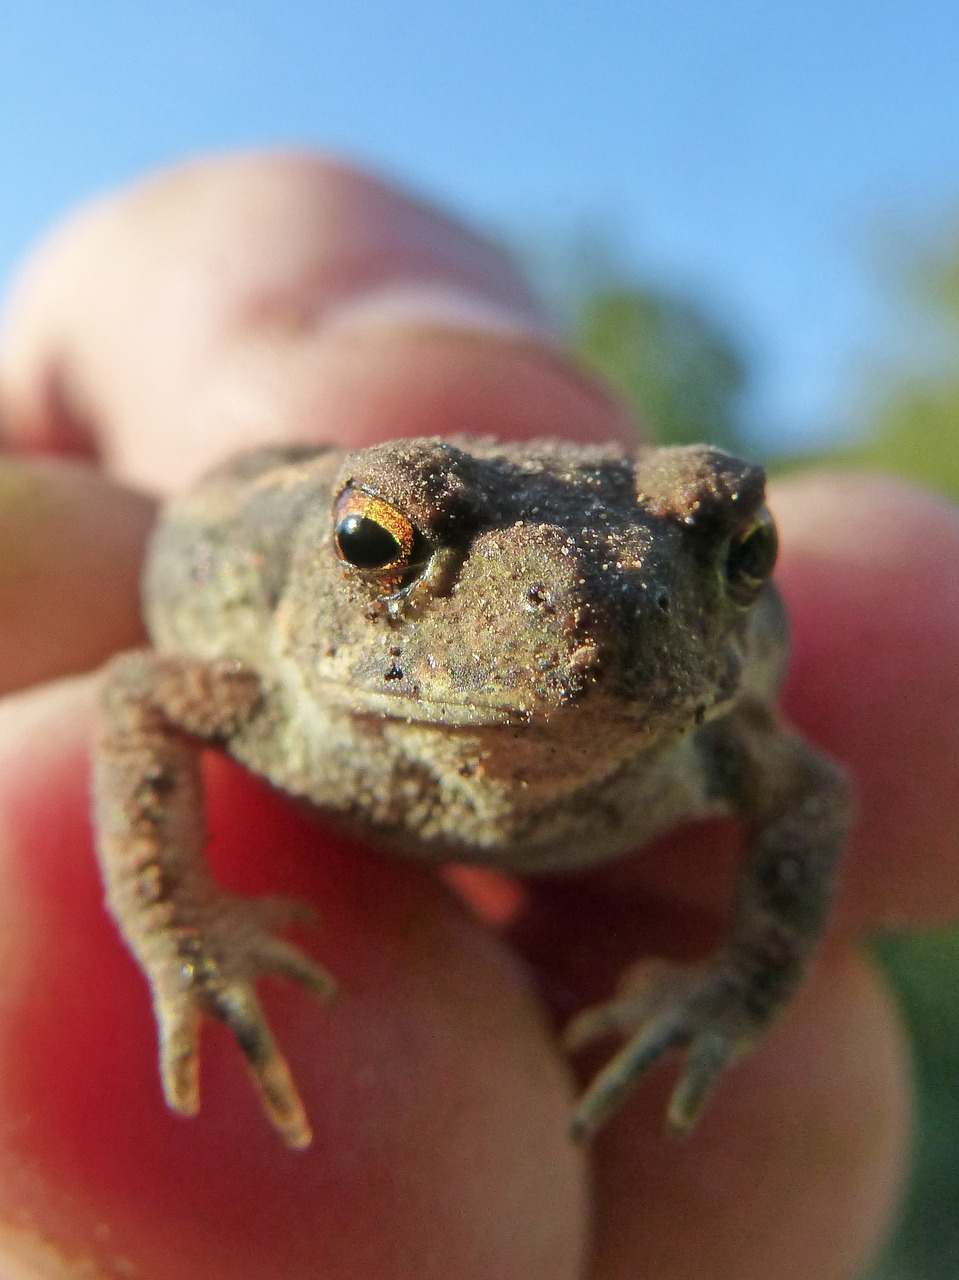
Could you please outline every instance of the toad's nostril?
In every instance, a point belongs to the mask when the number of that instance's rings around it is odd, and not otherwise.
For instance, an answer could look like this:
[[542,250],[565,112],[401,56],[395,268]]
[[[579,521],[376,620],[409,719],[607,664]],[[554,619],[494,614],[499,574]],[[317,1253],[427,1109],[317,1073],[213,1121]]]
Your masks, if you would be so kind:
[[537,582],[532,584],[526,589],[524,601],[526,608],[532,611],[545,614],[555,613],[555,607],[552,593],[543,583]]

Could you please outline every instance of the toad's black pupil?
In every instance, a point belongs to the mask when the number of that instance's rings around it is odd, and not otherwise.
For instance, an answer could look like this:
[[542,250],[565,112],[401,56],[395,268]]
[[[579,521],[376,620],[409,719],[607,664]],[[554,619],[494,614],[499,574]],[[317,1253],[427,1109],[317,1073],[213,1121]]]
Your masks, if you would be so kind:
[[401,545],[389,531],[373,520],[357,514],[349,514],[337,526],[335,536],[342,557],[357,568],[364,569],[383,568],[395,562],[402,552]]

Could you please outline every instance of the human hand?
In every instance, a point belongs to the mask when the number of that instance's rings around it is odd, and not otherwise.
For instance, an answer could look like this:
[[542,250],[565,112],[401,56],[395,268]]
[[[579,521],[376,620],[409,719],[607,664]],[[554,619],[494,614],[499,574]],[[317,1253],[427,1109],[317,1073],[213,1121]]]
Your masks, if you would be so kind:
[[157,1279],[228,1276],[488,1280],[715,1276],[854,1277],[888,1220],[902,1173],[909,1107],[903,1041],[888,994],[858,950],[857,937],[876,922],[924,923],[956,914],[959,520],[952,508],[889,480],[821,476],[781,484],[772,495],[784,545],[780,574],[797,640],[787,709],[815,740],[854,769],[862,815],[845,871],[836,925],[808,986],[756,1053],[724,1081],[697,1133],[680,1144],[661,1134],[666,1078],[649,1081],[587,1151],[567,1139],[571,1081],[528,973],[553,1003],[610,989],[616,963],[648,953],[699,954],[728,902],[736,843],[725,829],[693,830],[576,885],[531,884],[510,938],[482,924],[426,872],[334,840],[232,764],[210,762],[211,854],[222,878],[243,891],[283,891],[315,899],[326,921],[316,949],[345,992],[331,1015],[295,989],[267,993],[272,1023],[305,1096],[316,1136],[308,1154],[289,1154],[263,1122],[234,1047],[214,1030],[204,1038],[201,1118],[184,1123],[162,1107],[146,989],[103,910],[88,828],[85,769],[93,686],[89,677],[16,691],[91,668],[115,650],[142,642],[135,578],[153,503],[126,485],[171,492],[228,452],[264,441],[299,439],[361,444],[393,435],[467,431],[513,438],[548,433],[595,440],[632,434],[627,413],[570,365],[508,262],[460,226],[351,169],[282,155],[199,164],[155,179],[83,213],[42,248],[12,296],[0,349],[0,417],[10,453],[0,466],[3,587],[0,596],[0,750],[0,931],[5,953],[0,1045],[0,1275],[57,1275],[80,1260]]

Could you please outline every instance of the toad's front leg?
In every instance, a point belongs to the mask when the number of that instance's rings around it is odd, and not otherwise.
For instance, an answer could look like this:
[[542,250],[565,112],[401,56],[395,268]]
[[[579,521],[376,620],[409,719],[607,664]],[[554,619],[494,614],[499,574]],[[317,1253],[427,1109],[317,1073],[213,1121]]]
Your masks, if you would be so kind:
[[694,1123],[723,1068],[743,1055],[796,989],[827,917],[836,866],[848,832],[851,810],[848,785],[839,769],[760,706],[749,706],[701,731],[701,758],[710,799],[722,799],[749,824],[749,851],[741,876],[729,942],[700,964],[682,965],[648,959],[627,972],[614,999],[577,1016],[566,1030],[566,1044],[572,1051],[614,1032],[632,1033],[625,1046],[593,1080],[575,1109],[572,1125],[575,1136],[587,1137],[612,1113],[645,1070],[670,1050],[684,1050],[687,1059],[669,1106],[668,1121],[674,1132],[686,1132]]
[[161,1074],[169,1106],[186,1115],[199,1109],[198,1038],[203,1014],[215,1017],[229,1025],[247,1058],[270,1119],[291,1147],[308,1146],[312,1134],[288,1067],[275,1044],[255,994],[256,979],[270,972],[295,980],[327,998],[335,987],[329,975],[292,945],[274,936],[274,930],[311,914],[306,905],[276,898],[249,900],[228,893],[213,880],[204,857],[205,829],[200,760],[203,744],[225,741],[256,713],[262,697],[257,675],[238,663],[163,656],[147,651],[124,654],[107,667],[102,695],[101,724],[94,757],[94,802],[99,854],[110,910],[150,982],[160,1041]]

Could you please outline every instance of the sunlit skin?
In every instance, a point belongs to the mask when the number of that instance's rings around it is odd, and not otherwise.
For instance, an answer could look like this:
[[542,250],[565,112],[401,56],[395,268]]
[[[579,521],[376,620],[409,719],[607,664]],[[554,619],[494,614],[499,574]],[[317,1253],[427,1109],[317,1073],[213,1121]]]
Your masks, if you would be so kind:
[[917,925],[953,918],[959,906],[959,715],[959,517],[937,499],[886,479],[818,474],[774,486],[771,499],[783,542],[777,577],[792,613],[795,643],[786,707],[803,731],[852,770],[860,809],[832,930],[807,987],[759,1051],[728,1078],[698,1132],[680,1144],[661,1132],[670,1069],[658,1073],[585,1152],[565,1134],[573,1085],[550,1019],[609,986],[624,954],[700,955],[718,931],[739,843],[720,826],[679,834],[643,860],[624,861],[577,884],[502,887],[467,878],[460,897],[430,874],[337,841],[233,765],[210,762],[212,853],[219,876],[242,891],[290,891],[320,904],[325,925],[315,944],[346,994],[330,1013],[296,990],[267,991],[268,1010],[308,1100],[316,1138],[308,1153],[288,1154],[267,1130],[226,1036],[205,1036],[203,1111],[194,1122],[173,1118],[160,1100],[147,991],[102,908],[87,819],[86,756],[95,681],[84,673],[141,637],[135,570],[154,508],[149,493],[171,492],[238,447],[282,439],[367,444],[415,423],[415,433],[564,434],[583,441],[630,437],[628,412],[569,362],[508,262],[464,227],[355,171],[299,156],[257,157],[196,165],[155,179],[81,214],[42,245],[13,289],[0,343],[0,415],[7,455],[0,464],[0,688],[0,810],[4,984],[0,1012],[0,1265],[5,1277],[57,1275],[90,1260],[157,1278],[203,1276],[546,1280],[689,1277],[855,1277],[889,1224],[903,1176],[909,1126],[906,1050],[891,1000],[860,946],[877,922]]

